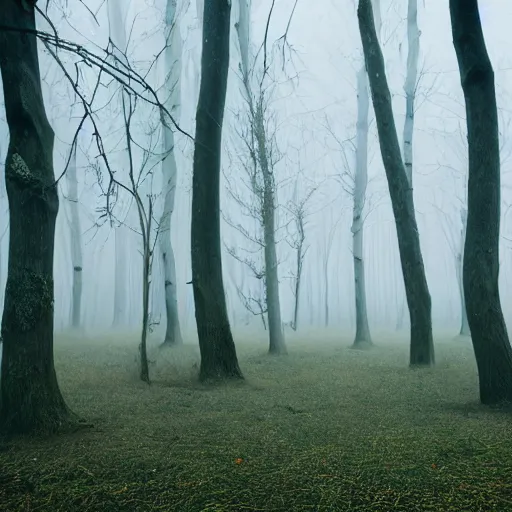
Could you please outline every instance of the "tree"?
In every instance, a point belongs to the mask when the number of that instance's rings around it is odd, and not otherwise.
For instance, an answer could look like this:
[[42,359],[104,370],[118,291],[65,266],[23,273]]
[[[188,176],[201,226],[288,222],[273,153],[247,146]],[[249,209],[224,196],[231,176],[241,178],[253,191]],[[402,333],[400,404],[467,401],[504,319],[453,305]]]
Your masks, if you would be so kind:
[[195,306],[195,312],[201,357],[199,378],[203,380],[228,378],[243,379],[239,366],[228,317],[222,274],[220,227],[220,180],[222,131],[229,64],[230,15],[231,0],[205,0],[204,5],[200,89],[196,117],[196,132],[194,153],[191,238],[192,281]]
[[[127,316],[127,308],[129,301],[128,286],[128,267],[126,255],[128,251],[127,236],[129,229],[125,222],[120,222],[115,228],[114,234],[115,242],[114,292],[114,305],[113,327],[118,328],[126,324]],[[121,0],[108,0],[107,5],[108,11],[109,33],[109,37],[112,42],[113,49],[111,61],[116,68],[121,68],[121,63],[128,66],[128,62],[124,53],[127,48],[127,41],[125,24],[126,20],[125,7],[121,7]],[[122,97],[123,107],[126,99],[124,88],[121,93]],[[110,85],[114,88],[118,88],[118,83],[114,81]],[[129,207],[125,217],[130,218],[131,208]],[[121,157],[126,159],[126,147]]]
[[76,161],[76,153],[77,147],[75,143],[71,149],[72,153],[66,175],[66,179],[68,187],[68,193],[67,198],[69,203],[70,217],[69,223],[71,232],[71,260],[73,268],[72,300],[71,303],[71,327],[76,330],[81,328],[82,279],[83,271],[82,237],[79,208],[78,195],[78,187]]
[[[162,128],[164,137],[163,144],[163,153],[168,155],[162,163],[162,175],[164,186],[164,207],[160,221],[160,251],[164,273],[165,304],[166,310],[166,331],[163,346],[181,345],[183,342],[179,320],[177,302],[176,271],[174,253],[171,241],[171,222],[174,209],[177,180],[177,167],[174,149],[175,143],[174,132],[163,123]],[[181,53],[182,45],[179,24],[179,14],[176,0],[167,0],[165,19],[165,34],[166,44],[163,54],[164,58],[165,80],[164,90],[168,100],[162,103],[179,118],[181,107],[180,89],[181,85]]]
[[359,25],[377,125],[380,147],[388,184],[397,231],[398,243],[411,324],[410,351],[410,365],[430,366],[434,364],[434,351],[432,333],[431,308],[431,299],[427,284],[414,208],[413,197],[401,155],[392,108],[391,97],[385,71],[384,60],[375,29],[371,0],[359,0],[358,13]]
[[[244,166],[249,175],[250,189],[259,207],[255,213],[261,225],[263,236],[262,245],[264,256],[264,271],[265,299],[268,322],[269,340],[269,354],[283,354],[287,353],[281,318],[276,233],[277,184],[275,174],[275,167],[280,158],[275,133],[270,130],[271,114],[269,104],[271,98],[270,87],[265,79],[267,75],[269,63],[267,53],[267,44],[268,28],[265,33],[262,52],[263,66],[261,79],[255,76],[255,69],[249,67],[249,9],[240,8],[240,22],[236,25],[241,53],[240,67],[246,110],[246,126],[238,133],[249,156],[249,163]],[[271,8],[267,20],[268,27],[272,13]]]
[[403,134],[403,154],[405,169],[409,183],[412,189],[413,179],[413,142],[416,88],[417,84],[420,32],[418,28],[417,15],[418,9],[417,0],[408,0],[407,27],[408,47],[406,80],[405,78],[404,89],[406,96],[406,110]]
[[[356,144],[351,143],[355,152],[355,165],[353,169],[349,162],[345,149],[345,141],[340,140],[328,124],[327,129],[337,143],[342,156],[344,172],[338,176],[345,191],[352,199],[352,223],[351,227],[352,239],[352,249],[354,272],[354,290],[356,321],[356,331],[352,348],[366,348],[371,346],[372,342],[368,319],[366,295],[364,249],[363,241],[365,220],[369,212],[367,196],[368,176],[368,165],[369,107],[370,103],[367,73],[363,55],[363,62],[357,73],[357,107]],[[372,0],[375,17],[375,27],[378,38],[381,30],[380,0]]]
[[299,176],[301,173],[299,170],[294,186],[293,199],[288,202],[286,208],[291,215],[294,226],[294,230],[289,230],[287,242],[291,248],[295,253],[295,268],[291,271],[292,291],[294,299],[293,316],[290,326],[296,332],[298,328],[300,298],[302,283],[303,267],[306,254],[309,247],[306,243],[306,230],[308,211],[308,204],[311,198],[318,188],[318,186],[311,186],[300,198],[298,192]]
[[450,0],[450,9],[452,33],[466,106],[466,116],[468,139],[468,214],[463,266],[464,295],[479,377],[481,403],[492,404],[504,401],[512,402],[512,351],[501,306],[498,283],[499,265],[500,189],[500,154],[497,110],[493,68],[488,55],[481,26],[477,0]]
[[[135,171],[135,157],[133,147],[142,148],[142,145],[136,142],[132,133],[132,122],[136,107],[137,98],[133,96],[123,89],[123,113],[128,159],[128,176],[129,182],[127,186],[111,176],[117,186],[129,193],[135,202],[139,220],[140,233],[142,240],[142,315],[141,338],[139,347],[140,359],[140,379],[149,384],[150,380],[147,352],[147,341],[150,325],[150,307],[149,303],[151,280],[150,280],[154,251],[160,232],[160,226],[154,227],[154,206],[155,196],[151,193],[154,168],[151,161],[155,151],[151,144],[151,136],[154,130],[150,128],[149,137],[149,149],[143,149],[141,162],[137,175]],[[144,195],[144,189],[150,190]]]
[[3,352],[1,378],[0,425],[5,432],[20,434],[43,432],[54,432],[74,420],[60,392],[54,365],[53,342],[53,312],[54,296],[53,265],[55,226],[59,203],[53,165],[53,151],[54,135],[46,115],[42,94],[36,36],[34,2],[20,2],[16,0],[2,0],[2,21],[14,30],[0,30],[0,69],[3,82],[6,113],[10,136],[5,172],[10,214],[10,229],[8,275],[2,324]]

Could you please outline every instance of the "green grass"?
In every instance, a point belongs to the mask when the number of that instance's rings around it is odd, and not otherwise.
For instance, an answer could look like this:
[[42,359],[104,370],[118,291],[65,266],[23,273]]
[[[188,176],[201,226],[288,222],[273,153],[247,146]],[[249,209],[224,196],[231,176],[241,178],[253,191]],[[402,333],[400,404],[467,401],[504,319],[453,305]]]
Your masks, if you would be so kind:
[[[436,345],[438,365],[435,369],[411,370],[407,367],[408,353],[406,344],[381,345],[370,351],[353,351],[347,345],[290,342],[288,357],[267,357],[264,344],[238,346],[239,360],[247,382],[206,388],[196,382],[197,349],[191,346],[164,352],[151,367],[153,382],[150,388],[137,380],[136,340],[99,340],[85,344],[70,340],[58,343],[57,359],[60,384],[71,409],[94,424],[93,429],[46,439],[15,440],[0,451],[0,511],[102,511],[366,511],[512,511],[512,415],[479,405],[475,362],[470,344],[456,340]],[[149,359],[157,359],[155,350]]]

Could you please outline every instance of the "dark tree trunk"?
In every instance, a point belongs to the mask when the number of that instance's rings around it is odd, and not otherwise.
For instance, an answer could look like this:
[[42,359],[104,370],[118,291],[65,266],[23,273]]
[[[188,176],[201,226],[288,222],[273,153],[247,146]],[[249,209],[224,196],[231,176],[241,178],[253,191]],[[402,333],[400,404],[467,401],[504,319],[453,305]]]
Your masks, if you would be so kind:
[[410,348],[410,365],[430,366],[434,364],[434,353],[431,316],[431,300],[426,279],[414,208],[412,189],[408,181],[400,150],[393,114],[391,97],[385,72],[384,60],[375,29],[371,0],[359,0],[358,15],[359,25],[377,125],[382,158],[384,164],[397,231],[400,257],[410,316],[411,331]]
[[500,190],[500,160],[497,110],[493,70],[486,48],[481,26],[477,0],[450,0],[450,9],[453,39],[459,65],[462,87],[465,96],[469,152],[468,207],[466,238],[464,250],[463,273],[464,293],[469,325],[478,368],[480,387],[480,399],[483,404],[490,404],[512,400],[512,352],[501,307],[498,284],[499,264]]
[[220,231],[220,201],[219,197],[222,129],[227,83],[229,60],[230,0],[204,0],[203,41],[200,90],[196,118],[196,130],[193,172],[193,188],[191,234],[192,281],[194,294],[195,312],[201,356],[200,380],[224,378],[242,378],[228,317],[222,275]]
[[[2,323],[3,352],[1,378],[1,401],[0,422],[2,429],[8,433],[50,433],[59,430],[72,418],[59,389],[54,366],[53,343],[53,308],[54,298],[53,265],[55,225],[59,205],[53,166],[53,147],[54,135],[45,113],[41,88],[36,39],[34,35],[13,31],[0,31],[0,67],[3,83],[7,121],[11,133],[5,168],[5,173],[10,215],[10,232],[8,274]],[[34,8],[17,0],[2,0],[0,9],[3,23],[21,30],[35,30]]]

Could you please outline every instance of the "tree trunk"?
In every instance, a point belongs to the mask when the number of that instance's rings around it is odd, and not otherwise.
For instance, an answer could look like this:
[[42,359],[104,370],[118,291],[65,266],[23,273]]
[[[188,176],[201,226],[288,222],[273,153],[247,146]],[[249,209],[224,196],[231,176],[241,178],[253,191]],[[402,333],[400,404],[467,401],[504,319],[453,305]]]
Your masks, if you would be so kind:
[[412,189],[413,179],[413,144],[414,122],[414,108],[418,67],[419,49],[419,32],[417,20],[417,0],[408,0],[407,29],[408,43],[407,70],[404,88],[406,95],[406,111],[403,135],[403,153],[405,169],[410,186]]
[[227,378],[243,378],[239,366],[228,317],[222,274],[220,227],[220,181],[222,129],[229,63],[230,0],[205,0],[203,20],[203,43],[201,65],[201,83],[196,118],[196,130],[193,172],[193,183],[191,239],[192,280],[195,306],[195,312],[201,356],[200,380]]
[[366,70],[364,66],[358,71],[357,82],[358,112],[356,150],[356,163],[353,196],[353,219],[352,223],[354,274],[356,322],[356,332],[353,347],[360,348],[372,345],[367,313],[363,241],[364,225],[364,209],[368,179],[368,130],[369,96]]
[[275,236],[275,181],[268,159],[266,133],[264,123],[263,97],[259,97],[254,118],[258,150],[258,159],[263,177],[263,225],[265,245],[264,249],[265,267],[265,280],[268,324],[269,328],[269,354],[286,354],[286,347],[281,318],[278,271],[278,265]]
[[[128,229],[123,223],[116,227],[114,232],[115,242],[114,296],[114,311],[113,328],[125,327],[127,323],[128,317],[127,313],[129,301],[128,286],[128,252],[129,250],[127,241]],[[128,65],[126,57],[124,53],[127,49],[126,32],[126,16],[125,7],[127,3],[120,0],[108,0],[107,3],[109,27],[109,36],[116,47],[113,51],[117,59]],[[123,88],[121,95],[122,105],[123,111],[126,107],[126,96]],[[125,217],[125,222],[129,223],[131,219],[130,211],[131,206]],[[120,63],[113,58],[113,65],[117,67]],[[123,152],[123,157],[126,157],[126,148]],[[119,85],[114,83],[115,89]]]
[[299,218],[297,223],[300,238],[299,243],[296,249],[296,271],[294,287],[294,305],[293,322],[291,326],[294,331],[297,331],[298,327],[298,322],[300,302],[300,296],[302,280],[302,273],[304,257],[304,227],[302,218]]
[[[181,345],[183,341],[180,326],[178,312],[175,259],[171,241],[171,222],[174,209],[177,180],[177,168],[174,150],[174,135],[171,129],[162,125],[163,135],[163,153],[168,155],[162,163],[162,175],[165,188],[164,208],[160,222],[160,249],[164,271],[166,316],[166,332],[163,346]],[[165,72],[166,76],[165,87],[165,93],[168,99],[165,103],[169,111],[173,111],[177,119],[180,115],[181,59],[181,36],[176,8],[176,0],[167,0],[166,24],[165,29],[167,47],[164,52]]]
[[149,327],[149,305],[150,283],[151,259],[150,248],[149,231],[147,237],[144,241],[143,270],[143,313],[142,324],[141,341],[139,349],[140,353],[140,376],[141,380],[149,384],[150,382],[148,361],[147,354],[147,338]]
[[378,41],[374,25],[372,7],[370,0],[359,0],[358,18],[377,125],[381,152],[387,179],[397,231],[398,242],[407,300],[409,308],[411,328],[410,351],[410,365],[430,366],[434,364],[434,353],[431,316],[431,300],[426,279],[415,214],[412,190],[409,185],[401,155],[392,109],[391,97],[385,73],[384,59]]
[[461,210],[461,220],[462,224],[459,243],[459,251],[456,262],[457,268],[456,274],[458,283],[461,305],[461,324],[459,336],[471,336],[467,315],[464,295],[463,274],[463,259],[465,240],[467,221],[467,210],[463,207]]
[[76,144],[73,149],[73,153],[66,174],[66,178],[68,185],[68,197],[70,212],[71,240],[71,255],[73,270],[72,297],[71,308],[71,327],[76,330],[80,329],[81,325],[82,280],[83,259],[82,254],[82,236],[78,200],[78,188],[76,162]]
[[[5,172],[10,214],[10,232],[8,274],[2,323],[3,353],[1,373],[1,399],[0,426],[8,433],[20,434],[57,431],[73,418],[60,392],[54,367],[53,338],[54,291],[53,266],[55,226],[59,203],[53,167],[53,149],[54,135],[45,112],[41,88],[36,36],[28,33],[0,31],[0,67],[3,83],[6,113],[10,136]],[[13,0],[2,0],[2,19],[5,24],[23,30],[32,31],[36,29],[33,5]]]
[[512,352],[501,306],[498,283],[499,265],[500,189],[500,165],[498,121],[493,69],[486,48],[481,26],[477,0],[450,0],[450,9],[454,46],[456,51],[466,106],[468,141],[468,214],[463,266],[464,293],[469,323],[478,370],[480,386],[480,399],[483,404],[490,404],[512,400]]
[[122,224],[115,228],[114,232],[115,244],[115,257],[114,280],[114,310],[113,327],[118,328],[126,325],[127,315],[126,316],[128,302],[127,285],[128,278],[127,265],[127,259],[128,245],[126,242],[127,227]]

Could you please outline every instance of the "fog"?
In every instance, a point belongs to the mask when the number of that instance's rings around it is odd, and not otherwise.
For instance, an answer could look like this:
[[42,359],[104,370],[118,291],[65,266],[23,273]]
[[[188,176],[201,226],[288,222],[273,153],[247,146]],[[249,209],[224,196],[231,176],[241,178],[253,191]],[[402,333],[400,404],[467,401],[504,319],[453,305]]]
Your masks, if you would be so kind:
[[[318,328],[325,324],[325,303],[329,309],[329,328],[349,331],[354,328],[355,316],[351,236],[351,199],[335,176],[344,173],[343,156],[327,127],[341,140],[354,139],[357,106],[355,86],[362,55],[354,3],[326,1],[298,2],[289,31],[286,67],[276,78],[274,108],[279,149],[283,156],[275,172],[285,184],[278,190],[278,215],[282,218],[278,244],[282,322],[290,322],[293,314],[293,295],[289,277],[295,258],[286,241],[286,205],[293,195],[292,179],[300,167],[299,194],[312,184],[318,189],[312,197],[306,232],[307,253],[304,264],[299,316],[302,329]],[[414,137],[414,198],[428,283],[432,297],[434,330],[457,332],[460,321],[460,302],[453,255],[447,235],[459,224],[458,202],[464,195],[467,168],[463,96],[452,42],[447,2],[434,0],[419,6],[419,24],[421,32],[420,75]],[[141,247],[137,216],[128,196],[121,194],[114,215],[124,223],[116,236],[123,237],[124,252],[116,255],[114,230],[108,221],[95,227],[106,199],[101,197],[93,165],[97,158],[91,123],[86,121],[78,136],[77,167],[80,221],[83,238],[83,281],[82,322],[87,332],[109,331],[113,325],[115,267],[121,264],[124,278],[121,331],[139,329],[142,308]],[[401,316],[405,319],[401,329],[407,331],[408,315],[403,313],[404,291],[392,212],[371,109],[370,118],[368,209],[364,233],[368,314],[372,331],[394,332]],[[506,318],[510,323],[512,262],[508,234],[510,230],[510,135],[511,98],[508,92],[512,66],[507,40],[512,7],[504,0],[480,6],[486,42],[495,69],[502,149],[501,296]],[[177,272],[177,299],[182,328],[187,338],[194,337],[195,323],[190,268],[190,211],[193,144],[177,132],[175,153],[179,172],[172,232]],[[40,43],[46,107],[56,138],[54,157],[57,177],[63,171],[82,109],[57,64]],[[135,0],[122,3],[128,60],[145,71],[164,45],[160,26],[165,6],[163,1],[146,2]],[[241,168],[234,157],[241,149],[235,133],[237,111],[242,103],[238,70],[239,54],[236,31],[232,29],[231,60],[223,140],[224,151],[221,202],[223,217],[251,226],[226,190],[226,177],[240,189]],[[403,87],[406,68],[406,4],[382,1],[382,39],[397,128],[401,134],[405,110]],[[93,50],[106,45],[110,33],[106,2],[87,2],[90,12],[77,2],[50,2],[48,14],[61,36]],[[183,43],[180,127],[193,135],[199,80],[201,24],[192,1],[179,24]],[[57,226],[55,262],[55,327],[60,331],[69,328],[72,278],[70,212],[66,179],[60,181],[60,207]],[[230,320],[238,334],[248,330],[264,336],[261,320],[246,310],[237,293],[237,287],[258,288],[247,267],[224,251],[223,268]],[[119,87],[101,89],[96,105],[107,105],[98,113],[109,161],[120,176],[127,168],[123,150]],[[160,259],[155,257],[152,273],[151,315],[155,335],[162,335],[165,311]],[[284,35],[294,1],[279,0],[269,28],[269,42]],[[253,4],[251,36],[255,48],[262,43],[270,2],[262,1]],[[2,291],[7,277],[8,215],[0,218],[1,248],[0,277]],[[223,220],[222,235],[225,247],[247,247],[245,238]],[[7,147],[7,128],[3,111],[0,115],[0,160],[3,166]],[[164,81],[162,63],[152,67],[146,79],[157,89]],[[138,107],[138,122],[148,116],[156,122],[155,111],[142,103]],[[59,57],[68,65],[77,59],[62,50]],[[91,70],[83,83],[93,86],[97,71]],[[7,211],[5,186],[2,181],[1,209]],[[146,143],[143,126],[137,131],[141,145]],[[39,14],[38,23],[43,31],[50,27]],[[233,4],[232,20],[237,20],[237,3]],[[158,176],[152,181],[153,193],[158,189]],[[333,245],[325,268],[329,240]],[[326,300],[326,275],[330,281]]]
[[[512,323],[512,56],[510,50],[510,0],[403,0],[0,0],[0,278],[0,307],[3,311],[0,345],[0,511],[171,511],[366,512],[428,510],[509,511],[512,481],[510,418],[512,398],[512,351],[506,326]],[[56,190],[59,201],[53,250]]]

